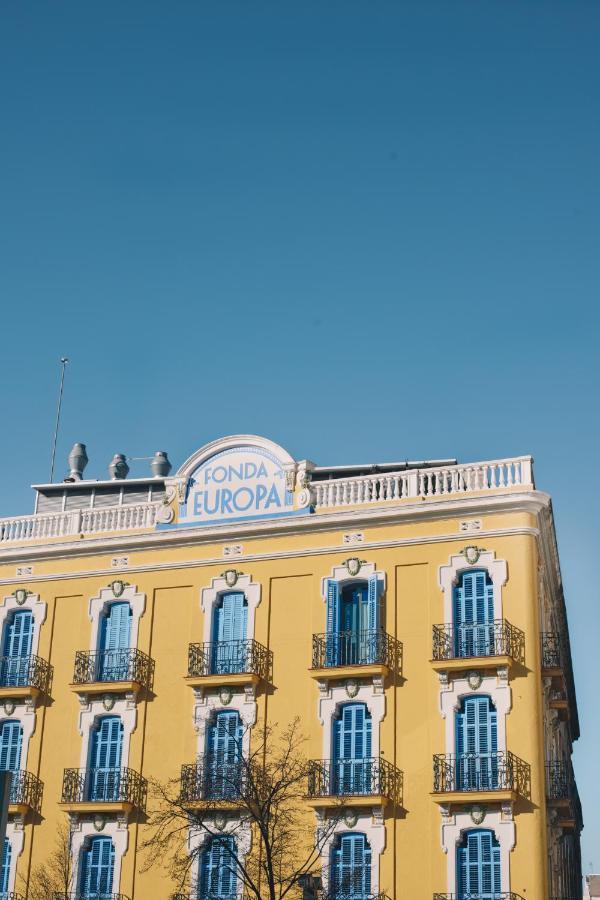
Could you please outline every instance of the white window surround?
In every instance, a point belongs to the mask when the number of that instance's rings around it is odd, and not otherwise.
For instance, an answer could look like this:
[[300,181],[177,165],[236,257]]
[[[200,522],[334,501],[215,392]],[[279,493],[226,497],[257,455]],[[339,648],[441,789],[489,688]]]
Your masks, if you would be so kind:
[[90,650],[95,652],[98,648],[99,639],[100,616],[107,614],[111,604],[122,602],[129,602],[132,611],[131,632],[130,642],[132,648],[137,648],[139,625],[139,621],[145,610],[146,595],[142,593],[138,593],[135,585],[127,585],[120,596],[115,596],[111,586],[100,590],[99,594],[89,599],[89,617],[92,623]]
[[465,832],[471,830],[487,829],[492,830],[500,846],[501,884],[501,892],[510,892],[510,853],[515,845],[515,825],[508,804],[505,810],[486,811],[485,817],[479,826],[474,823],[469,812],[457,812],[452,815],[444,812],[442,807],[443,823],[441,829],[442,847],[447,856],[447,888],[449,892],[456,893],[457,889],[456,878],[456,852]]
[[497,712],[498,736],[498,751],[506,752],[506,716],[510,711],[512,703],[511,690],[507,679],[497,675],[484,675],[480,672],[481,682],[477,688],[471,688],[467,677],[454,678],[446,685],[440,687],[440,709],[442,717],[446,720],[446,754],[455,754],[456,742],[455,728],[456,724],[455,714],[459,709],[463,698],[475,695],[480,696],[485,695],[489,696]]
[[224,576],[220,576],[212,579],[210,586],[202,589],[200,605],[204,615],[203,632],[203,642],[210,642],[212,638],[213,610],[224,594],[235,592],[241,592],[245,595],[247,606],[247,639],[253,639],[254,635],[256,610],[261,601],[261,585],[253,582],[250,575],[239,574],[233,586],[228,585]]
[[[238,818],[227,818],[224,830],[217,830],[216,826],[212,827],[212,834],[202,828],[196,827],[190,829],[188,840],[189,853],[196,853],[192,874],[192,892],[199,887],[201,864],[201,859],[204,848],[212,838],[232,836],[236,839],[238,859],[242,865],[251,848],[251,829],[246,823],[242,824]],[[244,885],[241,877],[238,872],[236,888],[237,895],[242,898],[244,891]]]
[[[360,833],[364,834],[371,849],[371,894],[376,895],[380,892],[379,879],[379,859],[385,847],[386,839],[386,832],[382,810],[377,808],[370,812],[352,808],[357,815],[356,825],[350,827],[341,819],[337,821],[322,848],[321,857],[321,870],[324,891],[328,891],[329,879],[330,857],[333,843],[340,834]],[[322,813],[317,813],[320,828],[325,824]]]
[[377,571],[374,563],[362,563],[359,571],[355,576],[351,576],[344,565],[331,567],[331,575],[323,577],[321,583],[321,590],[323,602],[327,603],[328,596],[327,583],[332,580],[338,582],[340,593],[346,585],[367,580],[371,576],[376,575],[378,580],[378,595],[382,596],[386,588],[386,574],[382,571]]
[[453,619],[453,600],[454,588],[458,583],[460,576],[463,572],[478,570],[487,570],[493,585],[494,611],[494,619],[502,619],[502,603],[501,590],[507,580],[507,564],[505,560],[496,560],[494,551],[481,551],[477,560],[471,565],[463,554],[451,555],[449,563],[439,567],[439,585],[444,595],[444,623],[451,623]]
[[81,749],[80,768],[88,768],[89,750],[92,730],[100,718],[108,716],[119,716],[123,724],[123,738],[121,768],[128,767],[128,761],[131,735],[135,730],[137,722],[137,712],[134,698],[115,698],[111,694],[111,702],[114,698],[114,706],[109,710],[105,708],[103,698],[89,699],[88,705],[79,712],[79,731],[83,739]]
[[106,820],[104,826],[101,831],[97,831],[92,821],[74,816],[71,816],[72,835],[71,840],[71,848],[74,867],[74,887],[76,891],[79,882],[82,851],[86,842],[95,837],[111,837],[115,851],[112,893],[119,893],[122,859],[127,850],[128,844],[128,832],[126,818],[122,817],[116,820]]
[[323,727],[323,759],[330,759],[332,746],[332,724],[342,705],[352,703],[364,703],[370,713],[372,722],[372,757],[377,758],[380,754],[380,724],[385,715],[385,697],[383,693],[376,692],[373,684],[360,684],[355,696],[348,696],[345,684],[329,682],[327,693],[319,698],[319,719]]
[[197,756],[203,756],[205,752],[206,731],[209,720],[220,710],[237,710],[244,729],[242,740],[242,752],[247,757],[250,751],[250,731],[256,722],[257,714],[257,706],[252,693],[233,692],[230,702],[225,706],[218,693],[207,694],[201,689],[194,689],[194,695],[195,700],[194,704],[193,719],[194,728],[198,736],[197,747]]
[[19,720],[22,730],[22,744],[21,759],[19,768],[25,771],[28,751],[28,745],[31,737],[35,730],[36,722],[35,710],[33,706],[25,702],[16,703],[14,712],[10,715],[6,714],[0,705],[1,714],[0,717],[0,729],[5,722]]
[[18,858],[22,853],[24,846],[24,824],[22,820],[18,819],[15,821],[10,821],[7,825],[6,836],[10,842],[11,850],[11,858],[8,882],[8,891],[10,896],[10,892],[15,890],[16,870]]
[[9,616],[18,610],[22,610],[27,609],[31,610],[34,624],[32,637],[31,652],[34,655],[38,655],[39,640],[41,627],[46,618],[47,612],[47,604],[40,600],[39,594],[30,594],[22,605],[19,605],[14,595],[4,597],[0,606],[0,635],[3,642],[4,638],[4,627]]

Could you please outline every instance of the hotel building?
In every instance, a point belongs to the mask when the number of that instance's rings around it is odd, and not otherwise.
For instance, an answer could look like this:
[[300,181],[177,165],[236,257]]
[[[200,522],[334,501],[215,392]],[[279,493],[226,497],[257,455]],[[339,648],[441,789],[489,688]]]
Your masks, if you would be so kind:
[[[86,447],[75,444],[65,482],[35,485],[35,513],[0,520],[0,767],[12,771],[9,819],[0,875],[0,898],[27,898],[32,873],[47,863],[62,825],[68,824],[73,898],[169,898],[179,889],[159,867],[143,871],[140,847],[148,835],[147,778],[165,781],[181,773],[182,796],[194,804],[209,789],[218,801],[218,766],[252,743],[258,723],[285,723],[298,714],[311,761],[304,812],[315,827],[337,815],[322,857],[323,894],[333,900],[361,900],[385,895],[393,900],[581,900],[579,837],[583,822],[570,756],[579,731],[566,612],[550,497],[535,486],[531,456],[464,464],[451,460],[326,467],[295,458],[268,439],[243,435],[215,441],[195,452],[174,474],[165,453],[155,454],[150,477],[129,479],[125,457],[115,456],[108,481],[85,480]],[[242,892],[237,879],[225,876],[220,854],[236,812],[224,803],[220,840],[203,842],[191,897],[232,900]],[[253,853],[248,840],[236,853]]]

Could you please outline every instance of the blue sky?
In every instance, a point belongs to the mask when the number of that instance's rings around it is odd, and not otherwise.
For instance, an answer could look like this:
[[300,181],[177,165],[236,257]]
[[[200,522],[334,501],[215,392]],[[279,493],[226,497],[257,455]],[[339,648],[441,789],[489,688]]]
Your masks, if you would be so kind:
[[175,464],[212,437],[239,432],[261,433],[322,464],[456,456],[464,461],[532,452],[538,485],[553,495],[570,619],[583,735],[574,757],[584,806],[583,861],[600,871],[600,816],[597,646],[600,629],[596,563],[600,533],[597,511],[600,168],[599,68],[600,6],[597,2],[446,2],[229,2],[32,3],[4,4],[0,17],[0,284],[3,370],[0,409],[5,466],[1,514],[27,513],[33,506],[29,483],[47,480],[61,354],[70,356],[56,476],[63,477],[67,450],[76,439],[88,443],[89,477],[103,477],[115,451],[141,457],[166,448]]

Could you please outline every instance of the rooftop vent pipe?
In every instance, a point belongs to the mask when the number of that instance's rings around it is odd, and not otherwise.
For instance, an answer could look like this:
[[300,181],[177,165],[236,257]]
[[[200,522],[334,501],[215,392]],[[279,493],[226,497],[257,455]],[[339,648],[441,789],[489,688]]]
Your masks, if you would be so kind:
[[156,451],[151,460],[150,466],[152,474],[155,478],[168,476],[168,475],[171,470],[172,466],[168,458],[166,451]]
[[69,475],[65,480],[67,482],[73,482],[82,480],[83,472],[88,462],[88,457],[86,451],[86,445],[82,443],[75,443],[72,448],[68,458],[68,462],[70,470]]
[[126,478],[129,471],[129,467],[126,460],[126,455],[118,453],[114,455],[114,456],[108,468],[111,480],[121,480]]

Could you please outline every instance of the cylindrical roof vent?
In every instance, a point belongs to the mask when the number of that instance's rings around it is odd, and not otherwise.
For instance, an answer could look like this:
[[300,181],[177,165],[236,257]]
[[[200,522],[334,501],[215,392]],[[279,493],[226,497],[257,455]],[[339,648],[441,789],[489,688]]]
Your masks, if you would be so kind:
[[172,466],[168,458],[166,451],[156,451],[151,461],[150,466],[153,477],[166,477],[171,470]]
[[88,462],[88,457],[86,451],[86,445],[78,442],[74,444],[68,457],[68,462],[70,470],[68,480],[71,481],[77,481],[82,480],[83,472]]
[[129,471],[129,467],[126,460],[126,455],[118,453],[114,455],[114,456],[108,468],[110,476],[112,480],[118,480],[125,479]]

